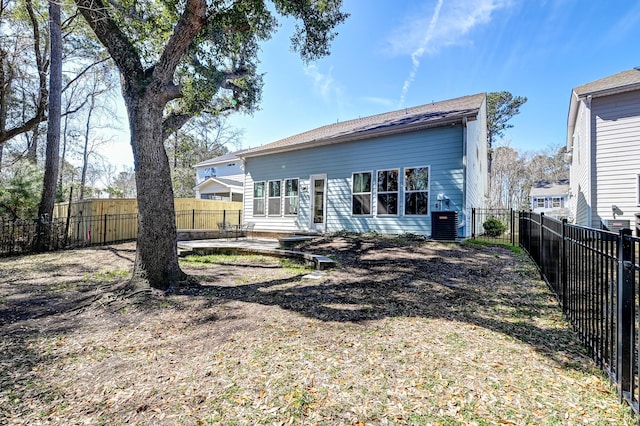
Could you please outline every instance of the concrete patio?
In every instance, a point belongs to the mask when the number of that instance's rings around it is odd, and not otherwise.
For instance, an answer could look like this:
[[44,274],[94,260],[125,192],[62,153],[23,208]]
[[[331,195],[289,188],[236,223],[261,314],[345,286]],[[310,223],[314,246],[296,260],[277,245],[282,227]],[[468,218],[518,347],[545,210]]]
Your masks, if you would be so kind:
[[238,253],[255,254],[302,259],[314,265],[317,270],[323,270],[332,268],[336,265],[332,258],[324,256],[282,247],[279,239],[259,238],[254,239],[250,238],[229,238],[227,239],[207,239],[201,240],[179,241],[177,245],[179,256],[186,256],[191,254],[198,255],[221,254],[234,254]]

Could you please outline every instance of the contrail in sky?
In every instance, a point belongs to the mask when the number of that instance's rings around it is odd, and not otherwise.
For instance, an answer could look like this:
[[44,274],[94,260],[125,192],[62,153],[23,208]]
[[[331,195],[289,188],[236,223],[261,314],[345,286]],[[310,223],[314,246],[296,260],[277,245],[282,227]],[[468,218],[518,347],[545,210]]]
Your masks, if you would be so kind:
[[433,35],[444,0],[438,0],[434,13],[432,17],[427,31],[418,49],[413,52],[411,56],[413,65],[413,67],[408,78],[404,83],[400,99],[399,106],[400,108],[404,106],[406,96],[410,86],[414,80],[420,64],[420,59],[424,53]]

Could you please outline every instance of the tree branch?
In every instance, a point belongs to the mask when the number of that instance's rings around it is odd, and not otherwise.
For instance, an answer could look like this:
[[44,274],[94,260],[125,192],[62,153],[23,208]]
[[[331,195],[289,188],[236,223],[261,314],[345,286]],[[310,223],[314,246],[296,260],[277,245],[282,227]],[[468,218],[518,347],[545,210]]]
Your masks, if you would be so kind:
[[167,116],[163,121],[163,140],[165,140],[171,135],[176,132],[194,116],[194,115],[175,112]]
[[172,81],[176,69],[193,40],[204,26],[206,19],[206,4],[205,0],[187,0],[184,10],[158,62],[153,70],[153,78],[164,86],[168,85]]
[[75,0],[81,13],[100,41],[106,48],[120,70],[121,74],[133,80],[140,78],[144,75],[144,70],[139,55],[130,41],[120,29],[108,12],[108,6],[104,0]]

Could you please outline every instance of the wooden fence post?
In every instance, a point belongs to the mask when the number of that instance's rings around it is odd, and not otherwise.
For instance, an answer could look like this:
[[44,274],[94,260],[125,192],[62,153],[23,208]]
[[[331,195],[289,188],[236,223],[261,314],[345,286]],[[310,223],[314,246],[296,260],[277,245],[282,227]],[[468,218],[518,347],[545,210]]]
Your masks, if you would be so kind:
[[617,254],[618,262],[618,300],[617,343],[617,356],[616,375],[620,400],[622,401],[626,393],[631,392],[632,380],[633,341],[634,327],[634,306],[635,302],[633,276],[631,270],[624,265],[632,260],[632,248],[631,243],[627,237],[631,235],[631,229],[620,229],[618,239],[618,250]]

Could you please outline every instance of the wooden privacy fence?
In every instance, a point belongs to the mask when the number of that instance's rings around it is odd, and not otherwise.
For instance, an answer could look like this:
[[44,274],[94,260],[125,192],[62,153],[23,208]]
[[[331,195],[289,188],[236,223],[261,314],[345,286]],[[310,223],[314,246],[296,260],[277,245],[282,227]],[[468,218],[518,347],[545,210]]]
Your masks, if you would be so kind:
[[[46,243],[42,246],[49,250],[54,250],[92,245],[99,245],[136,240],[138,235],[137,200],[89,200],[75,203],[56,205],[54,217],[50,221],[36,218],[8,221],[0,219],[0,256],[31,253],[35,250],[36,240],[44,235],[43,229],[47,230]],[[242,223],[242,203],[211,200],[176,199],[176,225],[179,230],[215,230],[220,222],[238,225]],[[188,210],[183,207],[193,207]]]
[[640,390],[639,325],[640,301],[640,238],[631,236],[631,229],[622,229],[617,233],[574,225],[535,213],[519,212],[520,230],[519,243],[537,265],[544,279],[556,295],[559,303],[593,359],[615,384],[620,398],[630,406],[635,414],[639,415]]

